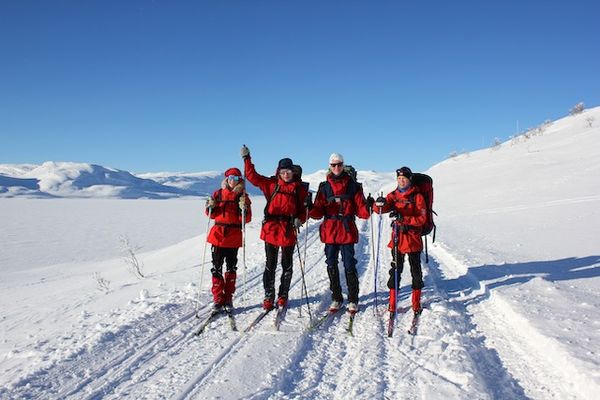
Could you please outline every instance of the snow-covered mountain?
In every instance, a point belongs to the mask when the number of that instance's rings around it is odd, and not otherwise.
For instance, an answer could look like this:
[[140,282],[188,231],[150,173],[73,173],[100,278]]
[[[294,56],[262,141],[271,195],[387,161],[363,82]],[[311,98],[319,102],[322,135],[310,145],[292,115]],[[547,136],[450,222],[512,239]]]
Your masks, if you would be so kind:
[[[0,164],[0,197],[57,198],[121,198],[130,199],[137,198],[160,199],[187,196],[208,196],[220,187],[223,179],[223,173],[214,171],[192,173],[180,172],[163,172],[132,174],[126,171],[86,163],[54,162],[49,161],[40,165],[30,164]],[[378,190],[383,182],[394,176],[394,173],[378,173],[374,171],[358,171],[357,179],[363,183],[365,194]],[[320,182],[325,179],[326,170],[320,170],[310,174],[304,174],[303,180],[309,182],[311,190],[316,190]],[[249,194],[254,195],[261,194],[260,190],[249,183],[247,189]]]
[[[163,185],[174,187],[184,190],[194,192],[203,195],[209,195],[219,188],[224,177],[222,172],[209,171],[207,172],[188,173],[182,172],[167,172],[149,173],[137,174],[138,177],[153,180]],[[257,188],[248,183],[247,188],[248,194],[258,194],[262,193]]]
[[0,164],[0,197],[15,197],[19,196],[32,197],[102,198],[117,198],[132,199],[139,198],[160,199],[187,196],[205,195],[204,192],[168,185],[164,185],[151,179],[140,178],[126,171],[85,163],[61,162],[49,162],[40,165],[24,164]]
[[[194,314],[207,315],[211,308],[211,264],[205,236],[210,226],[201,201],[130,201],[0,199],[0,302],[3,306],[0,348],[0,398],[39,398],[304,399],[423,398],[432,399],[596,399],[600,394],[600,209],[600,157],[600,107],[558,120],[497,146],[444,160],[427,171],[434,179],[437,238],[434,245],[428,237],[430,262],[422,261],[424,273],[423,310],[414,336],[406,333],[413,317],[407,312],[398,314],[392,338],[385,333],[388,322],[386,282],[391,256],[385,245],[391,234],[388,217],[357,220],[360,238],[356,246],[361,292],[352,337],[346,333],[350,318],[342,312],[316,330],[307,329],[316,316],[323,315],[331,298],[318,222],[311,219],[301,230],[299,260],[295,257],[289,309],[280,330],[276,332],[271,314],[248,333],[233,332],[225,318],[216,319],[199,338],[192,335],[200,323]],[[264,245],[259,238],[264,196],[252,197],[253,219],[246,227],[246,247],[238,255],[238,289],[234,297],[236,326],[242,331],[258,316],[263,296]],[[145,279],[136,278],[110,243],[124,231],[134,243],[145,247],[135,253],[143,265]],[[394,173],[363,172],[358,175],[368,193],[394,189]],[[408,310],[412,281],[405,267],[400,288],[400,310]],[[314,187],[323,179],[325,170],[303,176]]]

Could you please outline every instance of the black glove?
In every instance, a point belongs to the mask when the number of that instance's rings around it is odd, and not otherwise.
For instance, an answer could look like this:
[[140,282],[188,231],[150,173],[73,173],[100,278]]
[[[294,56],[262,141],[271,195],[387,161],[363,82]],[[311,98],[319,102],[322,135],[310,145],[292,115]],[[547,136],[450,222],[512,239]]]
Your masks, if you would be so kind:
[[380,196],[375,200],[375,206],[380,207],[384,207],[386,203],[386,201],[384,197]]
[[307,196],[304,203],[305,207],[309,210],[311,210],[313,207],[312,192],[308,192]]
[[371,210],[372,210],[374,202],[375,202],[374,198],[369,194],[367,198],[366,199],[366,204],[368,209]]
[[397,220],[398,221],[402,221],[403,219],[403,217],[399,211],[394,211],[390,212],[390,218],[393,218]]

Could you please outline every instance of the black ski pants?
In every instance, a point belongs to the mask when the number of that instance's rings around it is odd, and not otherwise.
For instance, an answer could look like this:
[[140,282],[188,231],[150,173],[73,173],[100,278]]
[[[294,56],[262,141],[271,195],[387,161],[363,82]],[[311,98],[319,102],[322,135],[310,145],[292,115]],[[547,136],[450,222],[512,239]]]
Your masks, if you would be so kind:
[[213,245],[211,249],[212,255],[212,262],[213,266],[211,272],[213,277],[222,278],[222,269],[224,262],[226,265],[226,272],[236,272],[237,268],[236,266],[238,261],[237,256],[239,248],[228,248],[216,246]]
[[[407,253],[412,279],[412,289],[422,289],[424,285],[420,260],[421,252],[413,252]],[[397,284],[398,290],[400,287],[400,281],[404,266],[404,258],[405,254],[400,252],[395,251],[392,248],[392,260],[391,267],[389,271],[389,278],[387,284],[388,288],[391,289],[395,288],[394,281],[396,274],[396,265],[398,265]],[[395,259],[397,254],[397,260]]]
[[355,257],[355,251],[354,244],[325,244],[325,251],[328,275],[330,280],[330,287],[332,294],[332,300],[339,301],[343,301],[342,291],[340,281],[338,262],[340,251],[344,266],[346,281],[348,288],[348,301],[354,303],[358,303],[359,289],[359,281],[356,267],[357,261]]
[[[274,300],[275,294],[275,279],[277,263],[278,259],[279,247],[265,242],[266,264],[265,270],[263,274],[263,282],[265,293],[265,297]],[[281,258],[282,272],[278,295],[280,297],[288,298],[289,291],[293,270],[293,258],[294,246],[289,246],[287,247],[281,247]]]

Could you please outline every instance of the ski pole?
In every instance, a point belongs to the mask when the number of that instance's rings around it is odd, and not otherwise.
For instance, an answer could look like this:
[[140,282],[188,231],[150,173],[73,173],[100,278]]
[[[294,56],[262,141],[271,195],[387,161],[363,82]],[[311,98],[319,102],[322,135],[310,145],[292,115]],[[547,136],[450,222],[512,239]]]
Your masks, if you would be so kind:
[[[373,214],[372,205],[369,210],[370,214],[369,220],[370,218],[371,237],[372,257],[373,262],[375,262],[375,244],[374,235],[373,218]],[[369,193],[369,198],[371,195],[371,193]]]
[[197,294],[196,308],[195,311],[196,317],[199,317],[198,313],[199,311],[200,300],[203,283],[204,271],[205,262],[207,245],[208,241],[208,236],[210,227],[212,211],[212,206],[209,210],[205,239],[202,259],[201,270],[200,285]]
[[[246,198],[246,191],[243,189],[242,196],[244,199],[244,207],[242,210],[242,253],[243,275],[243,283],[242,300],[242,304],[246,304],[247,277],[246,264],[246,255],[245,234],[246,220],[245,222],[246,216],[246,206],[245,202]],[[245,175],[244,177],[244,183],[245,181]]]
[[[307,245],[308,225],[308,214],[309,212],[307,208],[306,213],[306,225],[304,239],[304,260],[306,260],[306,255],[307,253],[306,249]],[[300,287],[301,294],[301,298],[306,296],[305,288],[305,284]],[[300,307],[299,310],[299,316],[302,317],[302,307]]]
[[[307,251],[308,237],[309,217],[309,210],[307,206],[306,213],[306,223],[304,239],[304,260],[308,259],[307,258]],[[310,191],[308,195],[309,197],[309,202],[312,203],[312,194]]]
[[[309,302],[307,290],[306,285],[304,269],[304,263],[301,257],[299,243],[298,245],[298,240],[296,240],[296,245],[299,261],[301,272],[302,280],[302,284],[305,296],[305,300],[306,302],[309,315],[309,323],[312,324],[312,315]],[[296,230],[295,229],[296,235],[296,239],[298,235],[298,234]]]
[[399,244],[398,235],[398,226],[395,220],[392,224],[393,229],[392,234],[393,234],[394,256],[393,255],[394,261],[394,282],[395,292],[394,301],[393,308],[394,306],[393,326],[397,325],[396,324],[397,304],[399,295],[398,278],[398,242]]
[[244,199],[244,207],[242,210],[242,253],[243,275],[243,283],[242,300],[242,304],[246,304],[247,279],[246,256],[246,248],[245,241],[246,235],[245,231],[246,223],[246,202],[247,192],[245,188],[246,182],[245,165],[244,165],[242,177],[244,184],[243,188],[242,195]]
[[[381,239],[382,223],[382,211],[383,207],[380,206],[379,209],[378,232],[376,257],[374,273],[374,282],[375,304],[375,308],[374,312],[376,313],[378,306],[377,280],[379,260],[380,246]],[[383,192],[381,192],[381,197],[383,196]]]

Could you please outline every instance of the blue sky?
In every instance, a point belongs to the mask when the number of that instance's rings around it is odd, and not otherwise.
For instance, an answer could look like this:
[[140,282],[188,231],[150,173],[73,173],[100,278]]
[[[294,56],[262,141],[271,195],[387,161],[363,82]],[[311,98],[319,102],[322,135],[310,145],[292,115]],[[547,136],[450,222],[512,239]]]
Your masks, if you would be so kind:
[[0,163],[40,163],[47,160],[89,162],[136,172],[221,170],[240,164],[239,149],[242,143],[249,145],[259,172],[270,174],[281,157],[291,157],[309,173],[326,166],[330,152],[342,152],[347,162],[362,170],[391,171],[405,164],[422,171],[447,157],[452,151],[470,151],[489,145],[496,136],[504,140],[517,131],[563,116],[580,100],[590,107],[600,105],[600,42],[599,5],[594,1],[303,1],[7,1],[0,1]]

